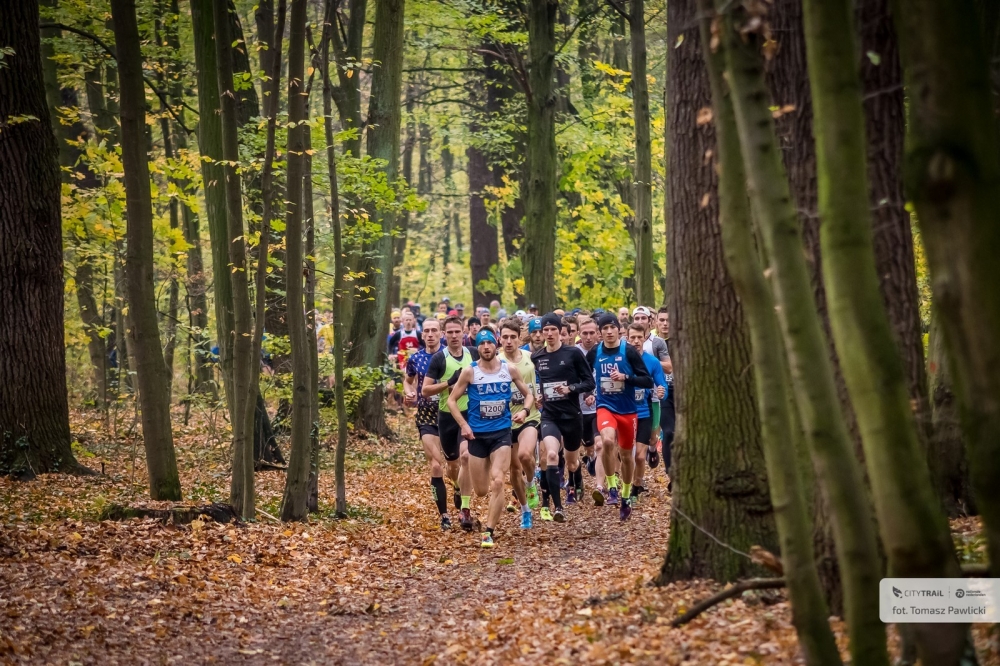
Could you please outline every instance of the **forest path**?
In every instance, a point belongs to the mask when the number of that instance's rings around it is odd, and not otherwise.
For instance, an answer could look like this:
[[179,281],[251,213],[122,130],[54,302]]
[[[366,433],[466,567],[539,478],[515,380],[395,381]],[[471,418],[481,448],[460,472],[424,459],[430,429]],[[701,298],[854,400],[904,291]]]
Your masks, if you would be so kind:
[[[397,443],[351,441],[348,482],[351,519],[332,520],[326,500],[333,497],[332,452],[323,451],[320,515],[307,525],[284,525],[266,521],[239,527],[210,523],[179,527],[150,521],[98,522],[92,518],[109,502],[139,502],[145,493],[140,457],[133,476],[128,445],[89,446],[109,474],[101,480],[46,476],[28,485],[0,479],[0,663],[112,664],[159,663],[429,664],[646,663],[650,664],[797,663],[797,646],[785,602],[764,608],[754,596],[716,608],[683,628],[669,629],[669,618],[718,587],[702,580],[656,588],[651,585],[667,545],[669,499],[662,467],[649,474],[649,492],[626,525],[619,524],[616,507],[594,507],[590,499],[568,510],[566,524],[540,523],[530,531],[519,530],[516,514],[503,514],[494,550],[480,549],[478,533],[440,532],[431,500],[426,464],[409,420],[396,423],[402,435]],[[210,444],[202,423],[175,432],[187,501],[224,500],[229,491],[225,444]],[[268,471],[257,475],[259,507],[276,515],[284,474]],[[486,509],[484,500],[474,501],[474,514]]]

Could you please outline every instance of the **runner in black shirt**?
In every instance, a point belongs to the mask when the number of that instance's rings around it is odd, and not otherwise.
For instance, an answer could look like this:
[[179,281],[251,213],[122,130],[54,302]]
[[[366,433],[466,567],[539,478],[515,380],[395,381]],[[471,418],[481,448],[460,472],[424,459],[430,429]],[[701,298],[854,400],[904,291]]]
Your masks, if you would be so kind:
[[575,503],[576,476],[580,467],[579,451],[582,441],[582,428],[579,395],[594,390],[595,386],[591,369],[583,355],[574,347],[562,345],[560,339],[561,317],[550,312],[542,318],[542,330],[546,346],[532,354],[532,361],[536,369],[536,377],[542,393],[541,428],[542,445],[545,452],[545,469],[543,483],[547,485],[555,506],[554,520],[564,522],[557,466],[559,457],[560,443],[565,449],[566,467],[571,476],[566,504]]

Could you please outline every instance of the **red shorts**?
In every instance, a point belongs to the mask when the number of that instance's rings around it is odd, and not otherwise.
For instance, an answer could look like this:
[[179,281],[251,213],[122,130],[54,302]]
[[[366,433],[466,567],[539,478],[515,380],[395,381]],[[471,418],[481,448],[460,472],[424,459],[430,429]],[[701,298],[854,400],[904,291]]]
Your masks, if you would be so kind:
[[616,429],[617,435],[617,440],[619,448],[627,450],[631,450],[634,446],[637,423],[637,414],[617,414],[605,408],[601,407],[597,409],[597,427],[599,431],[608,428]]

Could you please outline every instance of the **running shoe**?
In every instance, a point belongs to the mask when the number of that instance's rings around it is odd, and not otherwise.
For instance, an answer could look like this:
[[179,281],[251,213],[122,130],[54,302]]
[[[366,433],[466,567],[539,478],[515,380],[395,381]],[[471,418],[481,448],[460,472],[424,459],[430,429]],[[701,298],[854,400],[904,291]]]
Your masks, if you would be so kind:
[[605,491],[600,488],[595,488],[592,494],[595,506],[599,507],[604,505],[606,501]]
[[441,527],[442,531],[447,531],[452,528],[452,524],[449,516],[446,514],[441,516]]
[[618,488],[610,488],[607,499],[607,503],[612,506],[619,505],[620,501]]
[[511,513],[513,513],[517,511],[517,507],[513,501],[509,501],[505,508],[506,512]]
[[521,529],[531,529],[533,526],[533,519],[532,512],[530,510],[522,512],[521,517]]
[[526,491],[527,504],[529,508],[533,510],[537,508],[539,504],[538,492],[536,483],[533,483],[527,486]]
[[562,510],[557,508],[554,513],[553,516],[555,522],[560,523],[565,522],[565,518],[564,514]]
[[573,488],[568,488],[566,495],[566,505],[574,505],[577,503],[576,494]]
[[632,513],[632,509],[630,501],[626,500],[622,500],[620,507],[619,517],[621,522],[627,521],[630,517]]
[[655,469],[658,465],[660,460],[660,456],[658,451],[653,447],[649,447],[646,454],[646,462],[650,469]]
[[586,461],[586,468],[590,476],[596,476],[596,457],[588,457]]
[[471,531],[473,527],[473,522],[470,509],[462,509],[461,512],[460,523],[463,530],[467,531]]
[[546,521],[553,521],[553,516],[550,512],[549,507],[542,507],[539,512],[541,520]]
[[483,532],[481,542],[481,548],[493,548],[495,544],[492,535],[488,532]]

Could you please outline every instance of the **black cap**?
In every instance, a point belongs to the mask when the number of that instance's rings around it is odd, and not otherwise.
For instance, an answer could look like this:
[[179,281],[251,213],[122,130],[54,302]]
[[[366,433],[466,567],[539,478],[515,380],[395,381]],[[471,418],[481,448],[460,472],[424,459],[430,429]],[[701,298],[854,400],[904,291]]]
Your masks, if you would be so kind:
[[472,316],[473,317],[469,317],[467,321],[467,325],[473,325],[471,324],[481,325],[481,321],[478,317]]
[[538,309],[538,306],[535,304],[533,303],[528,306],[529,309]]
[[613,325],[618,328],[620,328],[620,323],[615,315],[608,313],[604,313],[598,317],[596,322],[600,330],[601,329],[608,325]]
[[554,326],[559,329],[563,323],[560,316],[550,312],[544,315],[541,319],[541,325],[543,329],[548,326]]

